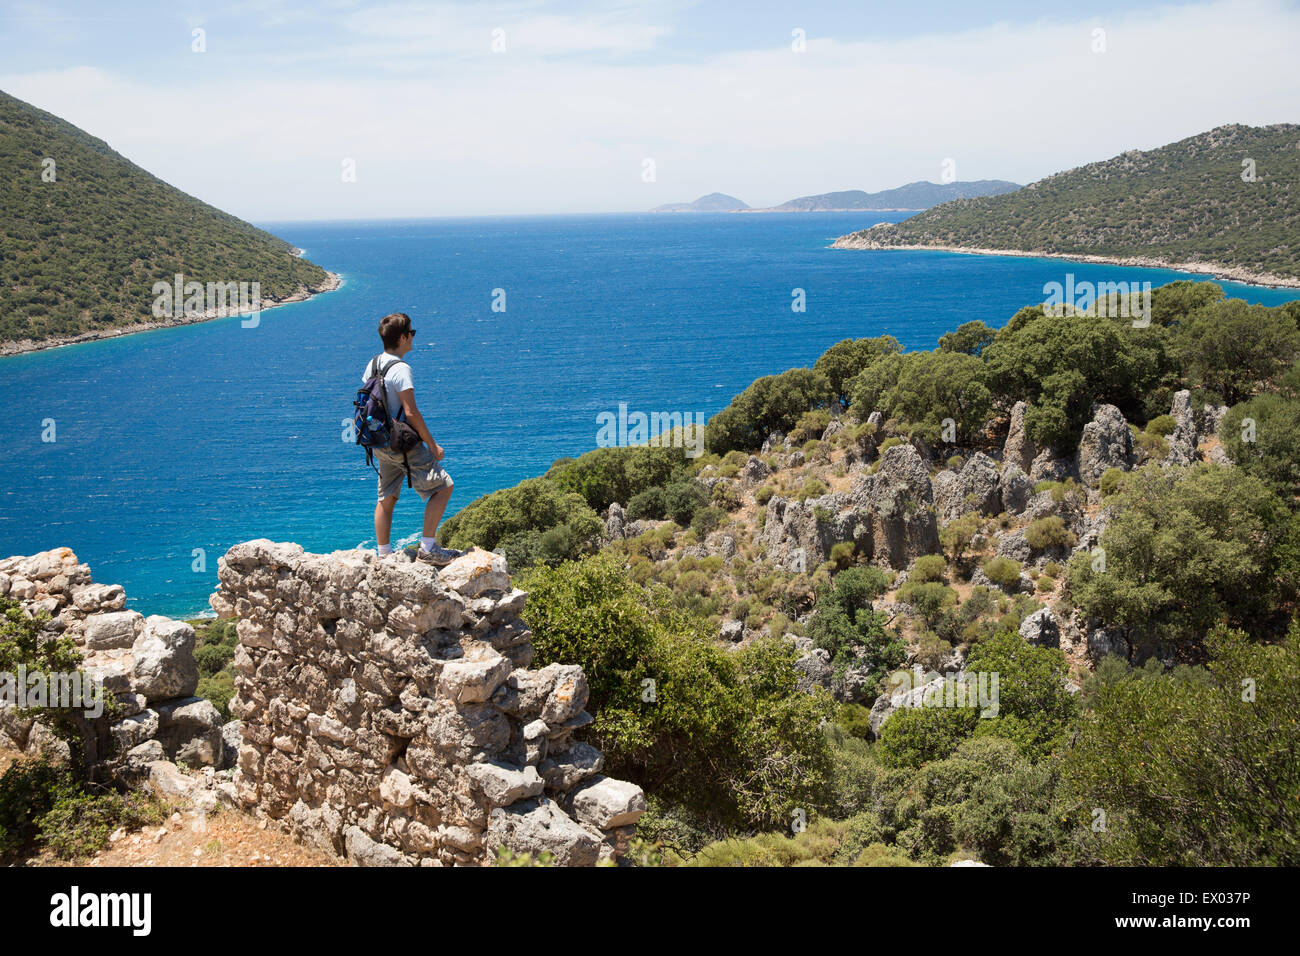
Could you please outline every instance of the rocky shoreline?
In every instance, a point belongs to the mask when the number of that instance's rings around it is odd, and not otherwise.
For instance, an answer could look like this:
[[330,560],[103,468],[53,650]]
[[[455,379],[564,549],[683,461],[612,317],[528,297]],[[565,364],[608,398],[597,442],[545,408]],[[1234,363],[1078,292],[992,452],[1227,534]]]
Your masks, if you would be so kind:
[[887,244],[861,237],[863,233],[853,233],[836,239],[829,248],[867,250],[931,250],[968,254],[1061,259],[1087,263],[1106,264],[1130,267],[1160,268],[1208,275],[1212,278],[1271,288],[1300,288],[1300,278],[1255,272],[1241,267],[1199,262],[1172,262],[1161,258],[1138,256],[1124,257],[956,246],[932,244]]
[[[0,357],[9,356],[57,348],[65,346],[135,334],[153,330],[194,324],[218,318],[230,317],[231,313],[214,310],[205,310],[202,314],[194,316],[174,316],[155,321],[134,323],[130,325],[86,332],[40,340],[26,339],[14,342],[0,343]],[[307,300],[318,294],[337,290],[342,284],[342,275],[326,271],[326,280],[314,286],[300,286],[299,290],[281,299],[267,298],[262,301],[262,311],[280,306]]]

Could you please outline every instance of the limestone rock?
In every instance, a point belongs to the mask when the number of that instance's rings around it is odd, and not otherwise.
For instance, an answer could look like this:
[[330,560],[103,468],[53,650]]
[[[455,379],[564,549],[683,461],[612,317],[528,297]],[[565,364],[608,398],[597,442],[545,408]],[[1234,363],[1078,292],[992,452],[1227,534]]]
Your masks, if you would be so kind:
[[1029,472],[1038,452],[1036,448],[1028,436],[1025,427],[1025,416],[1028,409],[1027,403],[1020,401],[1014,405],[1011,414],[1008,434],[1003,447],[1003,463],[1014,465],[1024,472]]
[[1049,609],[1043,608],[1026,617],[1020,625],[1019,634],[1030,644],[1042,647],[1059,648],[1061,632],[1060,626],[1055,617]]
[[1081,480],[1090,487],[1097,487],[1101,477],[1109,468],[1116,467],[1126,471],[1132,468],[1134,461],[1133,437],[1126,421],[1117,407],[1107,404],[1094,406],[1093,420],[1084,427],[1078,451],[1078,472]]
[[152,701],[192,695],[198,684],[198,670],[194,659],[195,635],[193,629],[186,623],[155,615],[145,619],[143,632],[135,640],[131,649],[133,664],[131,679],[132,690],[143,695]]
[[528,853],[535,856],[550,853],[556,864],[562,866],[594,866],[599,856],[601,841],[598,835],[580,825],[561,810],[553,800],[541,797],[522,801],[507,807],[498,807],[491,811],[484,843],[491,859],[499,847],[506,847],[517,853]]
[[946,523],[972,511],[990,515],[998,515],[1003,509],[1001,486],[1001,479],[996,462],[981,452],[976,452],[964,465],[960,472],[942,471],[933,479],[933,496],[940,523]]

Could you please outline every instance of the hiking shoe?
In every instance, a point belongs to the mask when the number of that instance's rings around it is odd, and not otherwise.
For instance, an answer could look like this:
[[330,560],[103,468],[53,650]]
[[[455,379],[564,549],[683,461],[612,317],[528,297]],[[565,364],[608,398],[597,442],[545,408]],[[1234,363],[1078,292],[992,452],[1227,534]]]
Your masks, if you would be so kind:
[[443,548],[437,544],[432,549],[427,551],[422,547],[417,546],[415,550],[415,560],[419,563],[429,564],[438,567],[443,567],[462,556],[464,552],[456,550]]

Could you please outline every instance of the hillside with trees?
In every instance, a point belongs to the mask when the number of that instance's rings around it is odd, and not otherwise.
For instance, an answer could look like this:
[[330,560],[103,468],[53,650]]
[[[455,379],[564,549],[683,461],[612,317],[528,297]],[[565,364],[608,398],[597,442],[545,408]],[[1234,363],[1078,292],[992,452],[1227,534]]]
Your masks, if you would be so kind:
[[[643,786],[650,800],[634,859],[680,865],[943,865],[964,859],[995,865],[1296,865],[1300,782],[1294,714],[1300,703],[1300,303],[1265,309],[1226,298],[1215,283],[1177,282],[1155,290],[1149,328],[1091,312],[1056,318],[1028,305],[999,330],[974,321],[944,336],[934,351],[905,352],[891,336],[838,342],[809,367],[758,379],[707,423],[706,455],[691,460],[677,447],[599,448],[470,504],[441,527],[443,544],[500,549],[526,592],[538,664],[581,662],[592,686],[587,738],[606,755],[606,770]],[[959,702],[957,684],[998,673],[997,712]]]
[[48,113],[0,91],[0,328],[0,345],[28,340],[38,344],[66,337],[153,322],[154,282],[172,282],[176,273],[197,282],[259,282],[264,304],[333,287],[333,279],[321,268],[298,257],[289,243],[181,192],[127,160],[102,141]]
[[1163,264],[1237,270],[1256,277],[1300,278],[1300,125],[1281,124],[1264,127],[1228,125],[1149,151],[1132,150],[1114,158],[1050,176],[1010,194],[946,202],[897,224],[883,224],[839,238],[836,248],[946,247],[1155,261]]

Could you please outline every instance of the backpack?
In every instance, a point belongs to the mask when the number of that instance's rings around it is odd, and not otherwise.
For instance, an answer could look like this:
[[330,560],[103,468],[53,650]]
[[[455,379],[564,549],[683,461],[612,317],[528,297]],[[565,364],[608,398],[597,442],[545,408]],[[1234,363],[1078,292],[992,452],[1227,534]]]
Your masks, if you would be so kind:
[[407,453],[419,443],[419,436],[405,420],[404,410],[399,408],[395,417],[387,407],[387,395],[384,379],[387,373],[395,364],[407,364],[401,359],[395,359],[380,370],[378,365],[381,354],[372,360],[371,369],[375,372],[356,393],[354,418],[353,423],[357,443],[366,449],[366,463],[378,472],[373,460],[373,449],[388,448],[403,455],[408,487],[413,486]]

